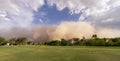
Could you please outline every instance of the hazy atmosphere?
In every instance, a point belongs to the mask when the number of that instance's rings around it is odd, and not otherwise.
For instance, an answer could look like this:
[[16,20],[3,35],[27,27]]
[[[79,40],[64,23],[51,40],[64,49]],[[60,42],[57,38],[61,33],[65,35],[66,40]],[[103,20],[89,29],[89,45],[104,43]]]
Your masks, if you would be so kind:
[[105,37],[107,38],[120,37],[120,15],[120,0],[33,0],[0,0],[0,36],[2,36],[6,38],[21,37],[23,36],[28,38],[30,40],[44,41],[48,40],[66,38],[64,39],[78,38],[82,38],[83,36],[90,39],[91,35],[96,34],[99,36],[97,37]]

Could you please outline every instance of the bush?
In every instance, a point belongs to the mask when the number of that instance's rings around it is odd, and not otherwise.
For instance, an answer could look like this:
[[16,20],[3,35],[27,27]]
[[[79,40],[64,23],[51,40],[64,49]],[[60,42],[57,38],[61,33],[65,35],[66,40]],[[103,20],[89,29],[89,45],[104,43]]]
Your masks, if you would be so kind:
[[105,46],[105,40],[104,39],[100,39],[96,38],[98,39],[92,39],[87,42],[88,45],[91,46]]
[[80,40],[76,40],[78,41],[75,41],[74,45],[79,46],[81,46],[85,45],[84,41]]
[[113,46],[120,46],[120,38],[114,38],[113,40],[112,38]]
[[16,38],[13,38],[9,39],[10,46],[11,45],[17,45],[16,40],[18,39]]
[[60,45],[60,41],[56,40],[55,40],[48,42],[47,45],[55,46],[59,46]]
[[27,45],[32,45],[32,43],[33,42],[29,41],[28,40]]
[[113,41],[109,40],[110,41],[106,42],[105,46],[113,46]]
[[10,46],[11,45],[23,45],[27,44],[27,38],[23,37],[18,37],[20,38],[13,38],[9,39]]
[[60,45],[63,46],[67,46],[68,45],[68,41],[64,39],[61,39]]

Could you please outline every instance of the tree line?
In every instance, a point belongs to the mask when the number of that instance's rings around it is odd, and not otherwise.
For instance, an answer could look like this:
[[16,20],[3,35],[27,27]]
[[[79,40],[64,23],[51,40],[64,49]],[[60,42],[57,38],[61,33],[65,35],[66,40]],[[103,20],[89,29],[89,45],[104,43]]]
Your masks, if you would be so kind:
[[98,38],[96,34],[92,35],[90,39],[86,39],[84,36],[82,39],[78,38],[74,38],[66,40],[67,39],[55,40],[49,41],[44,43],[44,45],[55,46],[120,46],[120,37],[116,38]]
[[39,42],[29,41],[26,37],[12,38],[8,40],[4,39],[6,38],[0,37],[0,46],[9,45],[41,45],[56,46],[120,46],[120,38],[98,38],[96,34],[94,35],[92,35],[91,39],[85,39],[85,37],[81,38],[83,39],[78,38],[74,38],[66,40],[67,39],[55,40],[43,42]]
[[7,44],[12,45],[23,45],[27,44],[27,40],[28,41],[26,37],[13,38],[12,38],[8,40],[4,39],[6,38],[0,37],[0,46],[7,45]]
[[77,38],[75,38],[74,41],[69,40],[71,41],[69,41],[64,39],[61,39],[61,41],[55,40],[47,42],[45,42],[45,45],[52,46],[120,46],[120,38],[115,38],[108,41],[104,38],[99,38],[86,40],[81,39]]

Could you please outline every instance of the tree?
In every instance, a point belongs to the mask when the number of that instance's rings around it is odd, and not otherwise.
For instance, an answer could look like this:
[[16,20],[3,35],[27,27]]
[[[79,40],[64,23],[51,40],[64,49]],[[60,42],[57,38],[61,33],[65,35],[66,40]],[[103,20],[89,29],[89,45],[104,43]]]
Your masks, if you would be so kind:
[[105,41],[106,40],[97,38],[95,39],[91,39],[86,43],[90,46],[105,46]]
[[68,41],[64,39],[61,39],[61,43],[60,44],[61,46],[65,46],[68,45]]
[[28,41],[27,43],[28,45],[32,45],[34,43],[32,41]]
[[105,46],[105,40],[103,39],[97,39],[96,42],[96,46]]
[[11,45],[17,45],[16,40],[18,39],[16,38],[13,38],[9,39],[10,46]]
[[81,40],[78,38],[74,38],[74,45],[79,46],[85,45],[84,44],[84,39],[81,39]]
[[114,41],[110,40],[108,42],[107,41],[105,45],[108,46],[113,46],[113,42]]
[[89,46],[93,46],[97,43],[95,42],[96,40],[95,39],[91,39],[85,43]]
[[25,45],[27,42],[27,38],[25,37],[19,37],[18,39],[17,37],[16,43],[19,45]]
[[49,42],[48,41],[47,45],[54,46],[59,46],[60,45],[60,41],[58,40],[53,40]]
[[120,46],[120,38],[114,38],[113,40],[112,38],[113,45],[116,46]]
[[113,43],[114,46],[120,46],[120,40],[116,41],[118,42]]
[[74,44],[74,45],[79,46],[85,45],[84,44],[84,42],[80,40],[76,40]]
[[18,38],[13,38],[9,39],[10,46],[11,45],[23,45],[27,44],[27,38],[25,37],[20,37]]
[[97,38],[97,36],[98,35],[94,34],[92,36],[93,39]]
[[5,38],[1,37],[0,38],[0,46],[3,45],[5,45],[6,41]]

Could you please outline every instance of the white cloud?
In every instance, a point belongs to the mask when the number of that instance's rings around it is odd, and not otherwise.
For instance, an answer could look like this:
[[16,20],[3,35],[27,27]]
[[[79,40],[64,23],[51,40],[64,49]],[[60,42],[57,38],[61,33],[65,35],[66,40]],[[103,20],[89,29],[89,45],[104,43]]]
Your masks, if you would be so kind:
[[43,23],[43,20],[41,19],[38,20],[40,21],[38,22]]
[[[14,24],[20,26],[27,26],[31,24],[33,20],[33,10],[36,11],[37,11],[38,8],[44,4],[44,0],[33,0],[35,1],[31,0],[0,0],[0,24],[2,24],[1,27],[13,25]],[[6,20],[10,20],[8,21],[6,23]]]
[[[56,4],[56,5],[58,8],[58,10],[61,10],[67,7],[72,13],[78,13],[82,11],[83,13],[81,17],[80,16],[80,21],[81,19],[84,20],[84,18],[89,17],[87,16],[91,16],[90,20],[91,19],[95,21],[97,20],[100,21],[101,21],[101,18],[106,18],[104,19],[102,20],[106,20],[107,17],[109,20],[109,16],[110,18],[112,14],[113,18],[113,21],[117,15],[117,18],[120,14],[117,13],[119,13],[118,9],[119,11],[118,7],[120,7],[120,0],[48,0],[49,4],[52,5]],[[111,12],[115,10],[117,12]]]
[[58,8],[58,10],[61,10],[67,7],[71,10],[71,12],[77,13],[76,12],[76,10],[78,14],[80,11],[81,10],[87,8],[91,10],[91,15],[93,13],[94,15],[94,12],[100,12],[104,11],[107,5],[106,3],[110,0],[98,0],[100,1],[96,0],[88,0],[90,1],[86,0],[48,0],[50,5],[52,5],[56,4]]

